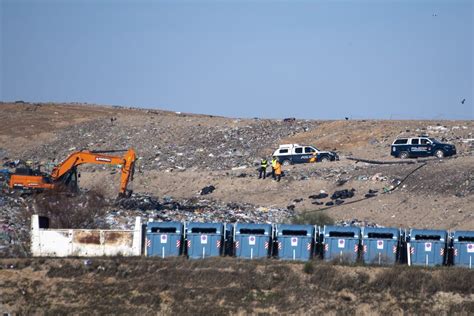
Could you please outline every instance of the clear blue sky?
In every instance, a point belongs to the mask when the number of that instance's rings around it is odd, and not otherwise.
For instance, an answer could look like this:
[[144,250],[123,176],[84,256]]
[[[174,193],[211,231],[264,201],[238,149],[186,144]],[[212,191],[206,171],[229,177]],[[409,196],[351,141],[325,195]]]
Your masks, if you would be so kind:
[[0,0],[1,36],[0,99],[4,101],[22,100],[35,102],[81,102],[163,108],[178,111],[241,117],[291,117],[320,119],[349,117],[354,118],[416,118],[473,119],[474,27],[474,0],[423,1],[411,0],[389,1],[133,1],[65,1]]

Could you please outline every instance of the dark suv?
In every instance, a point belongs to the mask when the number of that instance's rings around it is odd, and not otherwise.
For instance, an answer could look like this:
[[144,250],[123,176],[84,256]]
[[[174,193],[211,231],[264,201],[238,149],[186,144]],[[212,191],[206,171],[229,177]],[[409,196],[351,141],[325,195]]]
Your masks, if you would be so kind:
[[446,156],[451,156],[456,154],[456,147],[453,145],[439,142],[439,141],[433,138],[423,136],[421,137],[399,138],[395,140],[391,146],[391,155],[398,158],[405,159],[411,157],[416,158],[420,157],[435,156],[439,158],[442,158]]

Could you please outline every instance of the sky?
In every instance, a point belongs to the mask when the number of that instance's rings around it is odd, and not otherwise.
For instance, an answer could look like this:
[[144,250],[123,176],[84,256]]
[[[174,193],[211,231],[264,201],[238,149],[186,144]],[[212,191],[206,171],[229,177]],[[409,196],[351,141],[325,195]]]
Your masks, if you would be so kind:
[[0,0],[0,101],[22,100],[32,102],[74,102],[158,108],[176,111],[238,117],[328,119],[474,119],[474,1],[467,0],[305,1],[207,1],[35,0]]

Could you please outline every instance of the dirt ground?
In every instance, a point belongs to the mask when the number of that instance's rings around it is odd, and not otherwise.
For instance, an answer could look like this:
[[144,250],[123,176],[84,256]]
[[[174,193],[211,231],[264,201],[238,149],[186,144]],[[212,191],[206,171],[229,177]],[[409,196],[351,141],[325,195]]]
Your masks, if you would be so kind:
[[110,117],[121,114],[121,110],[110,107],[103,107],[84,105],[78,106],[55,104],[14,104],[4,103],[0,105],[0,137],[1,147],[7,148],[13,153],[18,152],[26,148],[36,146],[39,144],[49,142],[60,134],[62,129],[66,129],[70,126],[99,118]]
[[417,314],[470,314],[474,309],[474,271],[463,269],[424,269],[400,267],[380,268],[357,266],[336,266],[315,261],[311,263],[287,263],[273,260],[247,261],[225,258],[192,261],[181,258],[175,259],[156,260],[140,258],[96,258],[86,263],[79,259],[4,259],[0,260],[0,311],[30,314],[40,313],[93,315],[104,314],[233,314],[311,314],[319,312],[331,315],[346,314],[388,314],[392,315]]

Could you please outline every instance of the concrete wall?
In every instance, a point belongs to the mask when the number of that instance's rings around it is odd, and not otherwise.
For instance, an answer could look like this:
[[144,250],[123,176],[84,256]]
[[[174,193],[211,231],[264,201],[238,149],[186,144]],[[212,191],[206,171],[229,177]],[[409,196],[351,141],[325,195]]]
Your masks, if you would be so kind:
[[129,256],[141,256],[142,243],[142,228],[140,216],[136,218],[134,230],[111,230],[77,229],[44,229],[39,227],[39,219],[38,215],[33,215],[31,223],[32,227],[31,234],[31,251],[33,256],[63,257],[70,256],[85,256],[89,257],[96,256],[114,256],[118,255]]

